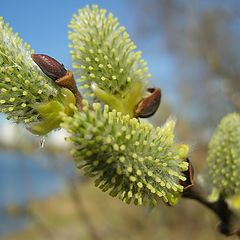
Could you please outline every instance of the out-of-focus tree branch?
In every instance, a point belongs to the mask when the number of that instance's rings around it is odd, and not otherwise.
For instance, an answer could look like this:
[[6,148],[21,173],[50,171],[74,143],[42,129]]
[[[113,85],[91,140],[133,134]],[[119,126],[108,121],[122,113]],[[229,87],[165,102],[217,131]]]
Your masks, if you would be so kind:
[[[185,107],[183,108],[189,110],[188,119],[195,115],[192,110],[197,110],[194,123],[196,128],[196,121],[206,128],[215,126],[217,120],[229,111],[239,111],[240,107],[240,70],[239,66],[240,62],[240,54],[239,50],[240,32],[239,26],[240,16],[240,2],[230,1],[226,4],[220,4],[216,0],[207,2],[199,1],[186,2],[175,0],[152,0],[147,2],[143,1],[138,1],[138,5],[142,6],[141,15],[138,20],[139,29],[139,33],[145,40],[153,38],[157,36],[163,41],[165,50],[174,56],[179,66],[176,76],[176,82],[179,89],[176,94],[181,95],[182,102],[178,104]],[[161,52],[159,49],[159,57],[161,57]],[[191,96],[186,98],[186,94]],[[159,42],[159,46],[163,43]]]

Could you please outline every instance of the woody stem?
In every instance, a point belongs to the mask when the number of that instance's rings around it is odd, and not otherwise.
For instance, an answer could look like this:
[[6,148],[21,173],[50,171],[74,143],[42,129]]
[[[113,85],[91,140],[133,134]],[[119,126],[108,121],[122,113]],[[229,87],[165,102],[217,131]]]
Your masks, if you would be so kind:
[[82,99],[83,99],[77,87],[76,82],[75,80],[72,72],[68,70],[65,76],[62,77],[55,81],[59,86],[64,87],[68,89],[72,92],[75,97],[76,101],[76,105],[79,111],[83,110],[82,109]]
[[201,187],[197,185],[193,185],[185,190],[183,193],[182,197],[194,200],[205,206],[217,215],[220,221],[220,223],[218,226],[218,231],[227,236],[237,235],[240,236],[240,228],[236,215],[232,212],[224,198],[220,196],[217,201],[213,202],[210,202],[207,198],[206,194]]

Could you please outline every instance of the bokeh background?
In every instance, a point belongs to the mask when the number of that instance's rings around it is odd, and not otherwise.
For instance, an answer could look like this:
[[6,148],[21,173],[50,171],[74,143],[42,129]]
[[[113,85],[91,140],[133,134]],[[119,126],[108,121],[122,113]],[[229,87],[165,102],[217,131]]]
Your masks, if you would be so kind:
[[[120,0],[99,1],[71,0],[66,1],[52,0],[33,1],[29,0],[16,1],[10,0],[0,0],[0,14],[37,53],[45,53],[57,59],[64,64],[66,68],[71,69],[71,60],[68,47],[68,24],[73,13],[87,4],[95,3],[113,13],[125,27],[147,61],[152,75],[150,85],[161,87],[163,95],[161,106],[155,116],[149,120],[158,127],[170,116],[177,117],[178,121],[176,133],[179,142],[185,142],[191,145],[191,160],[195,167],[197,178],[201,181],[200,173],[204,173],[206,166],[207,144],[219,120],[226,114],[240,109],[240,0],[194,0],[190,1],[178,0]],[[146,239],[180,240],[201,239],[218,240],[225,239],[216,231],[217,219],[208,210],[189,200],[183,200],[175,207],[160,206],[152,211],[131,205],[126,205],[95,188],[91,180],[87,179],[76,169],[68,152],[69,147],[64,141],[65,132],[60,131],[50,134],[46,139],[30,135],[22,126],[18,126],[7,122],[1,114],[0,125],[0,239],[4,240],[53,239],[83,240],[94,239],[98,240],[123,239],[137,240]]]

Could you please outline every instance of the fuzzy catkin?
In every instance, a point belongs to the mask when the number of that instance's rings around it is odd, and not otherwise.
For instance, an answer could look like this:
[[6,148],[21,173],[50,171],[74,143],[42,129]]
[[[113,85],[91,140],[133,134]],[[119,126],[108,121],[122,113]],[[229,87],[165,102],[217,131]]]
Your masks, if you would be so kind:
[[239,113],[231,113],[224,117],[221,121],[212,137],[208,147],[208,156],[207,160],[210,178],[213,186],[222,196],[226,197],[230,197],[237,194],[240,194],[240,117]]
[[5,23],[2,17],[0,17],[0,111],[4,113],[7,117],[17,123],[31,124],[39,121],[41,117],[35,107],[38,103],[46,103],[53,99],[58,99],[60,94],[60,89],[52,80],[45,76],[31,58],[32,51],[27,43],[23,43],[22,39]]
[[126,32],[124,27],[119,26],[118,20],[111,13],[107,15],[105,9],[99,9],[95,4],[91,8],[88,6],[79,10],[77,14],[73,15],[72,21],[69,26],[71,30],[69,34],[69,37],[72,43],[70,46],[74,69],[79,77],[79,81],[82,83],[81,88],[87,90],[84,92],[88,95],[93,93],[90,84],[95,83],[101,89],[113,95],[117,95],[123,98],[126,96],[128,88],[137,81],[141,83],[143,87],[146,85],[146,81],[149,77],[147,65],[145,61],[141,59],[141,51],[133,51],[136,47]]
[[73,117],[63,117],[64,122],[60,125],[70,133],[69,141],[74,142],[72,153],[78,167],[83,169],[86,175],[96,178],[95,184],[104,191],[109,191],[110,196],[116,196],[127,203],[133,202],[138,205],[145,204],[152,206],[156,204],[160,199],[172,205],[176,203],[183,189],[179,181],[186,181],[183,171],[188,170],[188,164],[185,160],[189,151],[182,151],[183,146],[175,144],[173,131],[175,125],[175,121],[169,121],[162,127],[154,130],[152,125],[130,117],[114,110],[110,111],[107,105],[101,111],[101,105],[97,103],[93,104],[93,110],[91,110],[87,102],[83,101],[84,106],[82,112],[75,111]]

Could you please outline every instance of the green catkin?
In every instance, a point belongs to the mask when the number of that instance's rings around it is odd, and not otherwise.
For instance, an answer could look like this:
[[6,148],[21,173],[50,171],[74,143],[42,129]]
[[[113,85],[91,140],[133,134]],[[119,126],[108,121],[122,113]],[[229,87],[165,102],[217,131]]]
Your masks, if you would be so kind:
[[215,190],[220,194],[225,197],[230,197],[240,193],[240,117],[239,113],[231,113],[224,117],[221,121],[212,137],[208,147],[208,156],[207,160],[209,172],[210,179]]
[[[43,104],[48,104],[52,102],[60,105],[60,109],[64,100],[64,94],[62,94],[62,90],[49,78],[45,75],[33,61],[31,55],[33,52],[28,44],[24,43],[17,33],[14,33],[12,29],[4,21],[2,17],[0,17],[0,112],[4,113],[7,117],[7,119],[11,119],[16,123],[22,123],[28,127],[30,131],[32,127],[40,123],[46,114],[50,115],[49,111],[44,113],[39,111],[38,108],[42,108]],[[46,120],[45,129],[41,127],[42,128],[32,132],[42,135],[46,133],[52,129],[47,126],[47,122]],[[52,118],[48,118],[49,121],[53,119],[53,113]],[[54,112],[54,109],[48,109]],[[54,115],[57,117],[58,113]],[[54,128],[58,126],[53,126]]]
[[93,103],[93,110],[91,110],[86,100],[82,101],[84,105],[82,113],[75,110],[73,117],[63,117],[64,122],[60,125],[70,133],[69,141],[75,143],[72,152],[78,168],[83,168],[85,174],[95,178],[95,184],[104,191],[108,191],[111,196],[115,196],[127,203],[133,202],[138,205],[145,204],[152,206],[156,204],[160,199],[174,206],[180,196],[183,189],[179,182],[186,180],[182,172],[188,170],[188,165],[185,159],[188,153],[186,150],[184,155],[182,149],[187,145],[176,145],[174,142],[174,135],[173,133],[175,122],[171,120],[167,122],[164,126],[155,130],[151,124],[142,122],[114,110],[111,111],[107,105],[101,111],[101,105],[97,103]]
[[[126,32],[124,27],[119,26],[118,20],[111,14],[106,14],[106,9],[100,9],[94,4],[91,9],[89,6],[80,9],[78,13],[74,15],[69,26],[71,30],[69,36],[72,43],[70,44],[73,66],[81,84],[81,87],[86,95],[96,96],[106,103],[119,111],[131,114],[132,109],[125,109],[121,105],[129,106],[127,108],[133,108],[143,96],[147,80],[149,77],[147,65],[145,61],[141,59],[141,51],[134,51],[136,47]],[[130,99],[130,95],[136,95]]]

